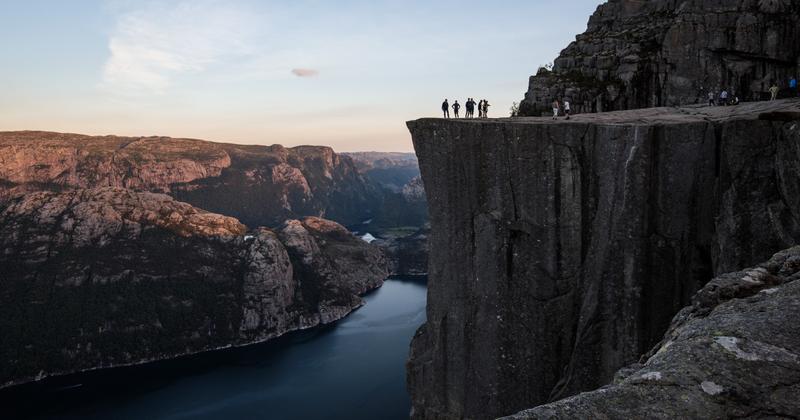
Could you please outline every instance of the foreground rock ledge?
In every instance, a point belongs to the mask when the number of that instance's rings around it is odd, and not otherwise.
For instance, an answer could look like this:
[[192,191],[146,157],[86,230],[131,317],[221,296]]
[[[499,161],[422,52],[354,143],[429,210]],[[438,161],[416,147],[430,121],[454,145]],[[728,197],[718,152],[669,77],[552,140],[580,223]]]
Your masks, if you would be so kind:
[[682,310],[675,318],[663,341],[641,365],[634,365],[620,371],[612,385],[513,415],[506,419],[562,419],[595,418],[629,419],[638,418],[660,419],[695,418],[795,418],[800,411],[800,306],[800,246],[775,255],[770,261],[755,268],[721,276],[708,284],[695,296],[693,305]]
[[742,104],[735,107],[684,107],[579,115],[569,121],[532,118],[493,120],[456,120],[424,119],[408,123],[418,155],[431,215],[428,320],[413,339],[408,367],[408,383],[416,418],[494,418],[608,385],[617,370],[633,362],[659,342],[675,314],[690,302],[694,293],[715,276],[763,262],[774,253],[800,243],[800,100]]

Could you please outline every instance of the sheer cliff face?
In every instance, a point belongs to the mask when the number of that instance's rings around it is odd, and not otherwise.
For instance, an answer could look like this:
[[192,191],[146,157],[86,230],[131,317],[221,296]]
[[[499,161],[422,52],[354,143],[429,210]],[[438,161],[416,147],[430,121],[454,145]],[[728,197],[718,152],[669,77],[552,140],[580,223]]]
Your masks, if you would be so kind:
[[698,418],[793,418],[800,410],[800,329],[796,321],[800,311],[800,248],[796,247],[778,253],[769,261],[753,268],[723,275],[711,281],[694,298],[691,306],[684,308],[674,319],[663,341],[638,363],[620,370],[615,376],[614,382],[607,387],[521,412],[507,419],[552,419],[601,418],[627,419],[640,418],[661,419]]
[[521,115],[538,115],[549,110],[553,99],[569,99],[574,112],[593,112],[706,102],[709,90],[717,94],[724,88],[743,99],[765,95],[773,81],[785,88],[789,78],[800,71],[800,3],[792,0],[732,0],[716,1],[694,0],[612,0],[600,6],[589,21],[588,29],[563,51],[555,61],[552,71],[542,70],[530,79],[529,88],[520,107]]
[[275,231],[262,228],[250,232],[236,219],[204,211],[161,194],[107,187],[60,192],[38,192],[14,199],[0,207],[0,336],[0,387],[51,375],[158,360],[201,351],[259,342],[293,330],[335,321],[362,304],[359,295],[380,285],[387,274],[386,263],[380,250],[354,237],[337,223],[315,218],[287,221],[282,229]]
[[532,119],[481,121],[418,120],[408,123],[419,159],[431,214],[428,320],[412,341],[408,380],[416,418],[488,418],[511,413],[606,384],[617,369],[633,361],[660,340],[672,317],[713,274],[732,271],[767,259],[773,252],[794,245],[800,238],[800,202],[796,193],[800,164],[800,121],[780,121],[800,117],[796,101],[713,108],[658,109],[578,116],[569,122]]
[[346,224],[357,223],[374,216],[375,204],[380,201],[380,192],[360,175],[349,157],[341,157],[327,147],[302,146],[298,147],[229,145],[198,140],[157,137],[138,138],[109,136],[100,137],[44,132],[0,132],[0,201],[31,191],[113,186],[141,191],[162,192],[208,210],[232,216],[251,226],[279,226],[285,219],[306,216],[323,216]]

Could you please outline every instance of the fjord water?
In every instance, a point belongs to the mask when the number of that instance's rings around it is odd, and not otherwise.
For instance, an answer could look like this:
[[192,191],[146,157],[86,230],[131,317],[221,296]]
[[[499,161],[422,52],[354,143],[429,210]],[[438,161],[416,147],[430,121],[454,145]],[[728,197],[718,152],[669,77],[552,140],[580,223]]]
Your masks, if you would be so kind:
[[203,354],[171,361],[57,378],[0,393],[0,402],[7,414],[18,417],[73,419],[233,419],[407,419],[411,407],[405,387],[405,364],[411,339],[415,331],[425,320],[426,289],[424,279],[397,278],[386,281],[385,285],[365,297],[366,305],[333,325],[291,334],[264,344]]

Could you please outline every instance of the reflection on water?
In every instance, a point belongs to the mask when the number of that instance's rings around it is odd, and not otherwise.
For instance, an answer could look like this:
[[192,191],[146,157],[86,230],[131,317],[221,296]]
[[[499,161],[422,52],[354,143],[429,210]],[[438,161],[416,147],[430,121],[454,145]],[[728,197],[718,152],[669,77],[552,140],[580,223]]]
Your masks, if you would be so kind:
[[410,402],[405,389],[404,367],[411,337],[425,318],[426,288],[423,280],[391,279],[382,288],[366,296],[366,305],[335,325],[292,334],[264,344],[216,352],[142,366],[56,378],[39,383],[0,392],[0,402],[4,412],[12,417],[122,419],[396,419],[408,418]]

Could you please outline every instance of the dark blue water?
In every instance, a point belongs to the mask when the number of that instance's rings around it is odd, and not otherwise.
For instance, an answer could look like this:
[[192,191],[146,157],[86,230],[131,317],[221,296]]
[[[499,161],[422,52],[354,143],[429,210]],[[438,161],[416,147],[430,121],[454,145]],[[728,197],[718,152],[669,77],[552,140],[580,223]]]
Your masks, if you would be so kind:
[[416,329],[425,319],[426,290],[424,280],[391,279],[380,289],[366,296],[366,305],[335,325],[291,334],[265,344],[198,355],[171,361],[51,379],[44,382],[16,388],[0,393],[0,417],[20,417],[83,419],[407,419],[411,404],[405,389],[405,362],[410,341]]

